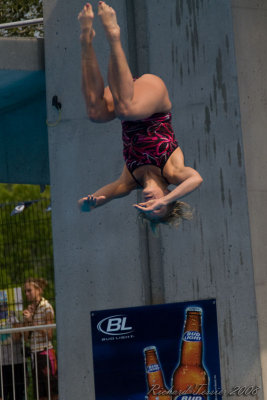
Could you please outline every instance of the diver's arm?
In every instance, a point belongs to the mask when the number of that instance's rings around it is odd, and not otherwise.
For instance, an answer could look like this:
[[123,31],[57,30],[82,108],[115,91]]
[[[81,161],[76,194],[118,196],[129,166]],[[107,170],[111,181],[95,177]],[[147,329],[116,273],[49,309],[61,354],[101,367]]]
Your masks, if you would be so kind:
[[193,168],[185,166],[177,170],[175,175],[177,179],[177,187],[170,192],[161,199],[163,205],[167,205],[185,196],[193,191],[200,186],[203,180],[199,173]]
[[125,166],[121,175],[117,180],[99,189],[93,194],[83,198],[78,201],[79,206],[81,211],[88,212],[97,207],[101,206],[114,199],[128,195],[132,190],[136,188],[136,184],[134,180],[128,170]]
[[133,205],[135,208],[143,212],[148,213],[159,209],[163,206],[167,206],[169,204],[174,202],[190,193],[198,187],[199,187],[203,180],[197,171],[189,167],[185,167],[179,171],[179,179],[178,186],[173,190],[166,195],[162,197],[155,199],[148,200],[148,201]]

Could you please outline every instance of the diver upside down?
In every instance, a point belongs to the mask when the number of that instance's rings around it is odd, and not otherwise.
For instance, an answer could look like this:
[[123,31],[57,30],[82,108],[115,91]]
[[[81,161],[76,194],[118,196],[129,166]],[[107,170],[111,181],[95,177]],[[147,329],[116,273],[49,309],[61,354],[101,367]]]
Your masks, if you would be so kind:
[[[129,67],[120,40],[120,30],[114,9],[101,0],[98,4],[98,15],[103,25],[110,48],[110,55],[108,69],[108,80],[109,86],[105,87],[93,46],[93,41],[95,34],[93,26],[94,13],[91,4],[87,3],[78,16],[81,25],[82,73],[83,91],[88,115],[91,121],[99,123],[105,123],[119,117],[122,123],[123,152],[125,163],[123,170],[119,178],[113,182],[99,189],[94,193],[79,200],[80,211],[90,211],[116,198],[128,195],[131,191],[139,188],[143,190],[144,201],[133,206],[146,218],[155,223],[172,223],[188,216],[188,209],[185,203],[177,201],[200,186],[203,180],[199,173],[194,169],[184,165],[184,158],[183,153],[176,140],[172,128],[170,111],[172,106],[167,89],[161,78],[152,74],[145,74],[134,80]],[[177,185],[172,191],[167,188],[170,184]]]

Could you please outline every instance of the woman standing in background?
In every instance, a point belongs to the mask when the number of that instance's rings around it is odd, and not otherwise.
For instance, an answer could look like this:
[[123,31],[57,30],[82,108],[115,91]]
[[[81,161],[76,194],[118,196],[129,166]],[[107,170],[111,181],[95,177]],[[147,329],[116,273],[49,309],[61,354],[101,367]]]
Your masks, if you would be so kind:
[[[44,329],[46,330],[31,331],[25,335],[25,340],[28,340],[30,344],[32,368],[32,374],[34,383],[35,395],[37,392],[37,387],[38,385],[39,399],[42,400],[48,400],[48,378],[47,359],[48,357],[49,371],[50,392],[52,400],[57,400],[58,396],[57,363],[54,349],[52,344],[53,330],[51,329]],[[41,278],[28,278],[25,283],[25,292],[27,300],[29,303],[28,307],[23,311],[24,325],[32,325],[30,326],[53,324],[54,322],[54,310],[50,303],[43,297],[42,297],[44,289],[47,285],[47,282]],[[36,369],[37,367],[38,383],[36,380]]]

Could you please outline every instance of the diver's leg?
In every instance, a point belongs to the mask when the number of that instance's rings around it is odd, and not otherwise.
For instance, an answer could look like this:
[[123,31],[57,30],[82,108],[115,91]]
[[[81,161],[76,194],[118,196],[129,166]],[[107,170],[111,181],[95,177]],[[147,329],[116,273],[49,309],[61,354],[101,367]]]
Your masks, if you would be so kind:
[[93,23],[94,13],[91,4],[87,3],[79,14],[78,18],[81,26],[81,32],[80,39],[81,43],[82,65],[82,88],[85,99],[88,116],[93,120],[99,120],[104,119],[106,120],[109,114],[104,96],[105,90],[103,77],[102,77],[92,42],[95,35],[95,32],[93,28]]
[[120,29],[118,25],[115,11],[104,2],[100,1],[98,8],[98,14],[103,24],[110,47],[110,56],[108,74],[109,85],[113,98],[115,107],[115,111],[118,117],[122,119],[139,119],[148,117],[154,113],[169,111],[171,107],[166,87],[161,79],[153,75],[147,74],[143,76],[134,82],[127,60],[120,41]]
[[98,7],[98,14],[103,24],[110,47],[110,54],[108,70],[108,79],[110,90],[111,90],[116,108],[122,103],[132,101],[134,92],[133,78],[122,47],[120,39],[120,28],[118,25],[115,11],[105,3],[101,1]]

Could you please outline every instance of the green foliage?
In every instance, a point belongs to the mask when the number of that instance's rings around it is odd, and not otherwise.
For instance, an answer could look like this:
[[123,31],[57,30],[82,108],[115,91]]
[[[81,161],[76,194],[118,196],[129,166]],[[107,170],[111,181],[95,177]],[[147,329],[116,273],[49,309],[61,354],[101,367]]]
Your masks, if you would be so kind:
[[[0,289],[11,287],[23,286],[25,280],[29,277],[41,277],[46,279],[50,283],[44,296],[50,300],[54,298],[53,254],[52,241],[51,212],[45,211],[50,203],[50,195],[48,186],[40,195],[40,187],[31,185],[18,185],[0,184],[0,285]],[[12,216],[11,213],[19,202],[34,200],[40,199],[28,207],[21,213]]]
[[30,200],[43,198],[50,199],[50,187],[46,186],[44,191],[40,194],[40,185],[14,184],[0,184],[0,203],[20,202]]
[[[23,289],[25,280],[30,277],[40,277],[45,278],[48,282],[48,286],[44,292],[44,297],[49,300],[55,311],[54,279],[52,237],[51,218],[51,212],[46,212],[47,207],[50,205],[50,188],[46,187],[44,191],[40,194],[40,186],[34,185],[4,184],[0,184],[0,290],[17,287],[21,287]],[[27,362],[28,374],[27,397],[30,400],[34,400],[33,382],[30,362],[28,358]],[[18,203],[26,201],[33,201],[39,199],[23,210],[23,212],[15,215],[10,215]],[[57,345],[55,335],[52,342],[55,349]],[[24,307],[26,307],[26,298],[23,290],[24,299]]]
[[[43,18],[42,0],[4,0],[0,2],[0,24],[5,23],[26,20],[26,19]],[[30,26],[19,27],[10,29],[4,29],[0,30],[0,36],[18,36],[27,37],[32,36],[39,37],[43,37],[43,25],[34,25]]]

